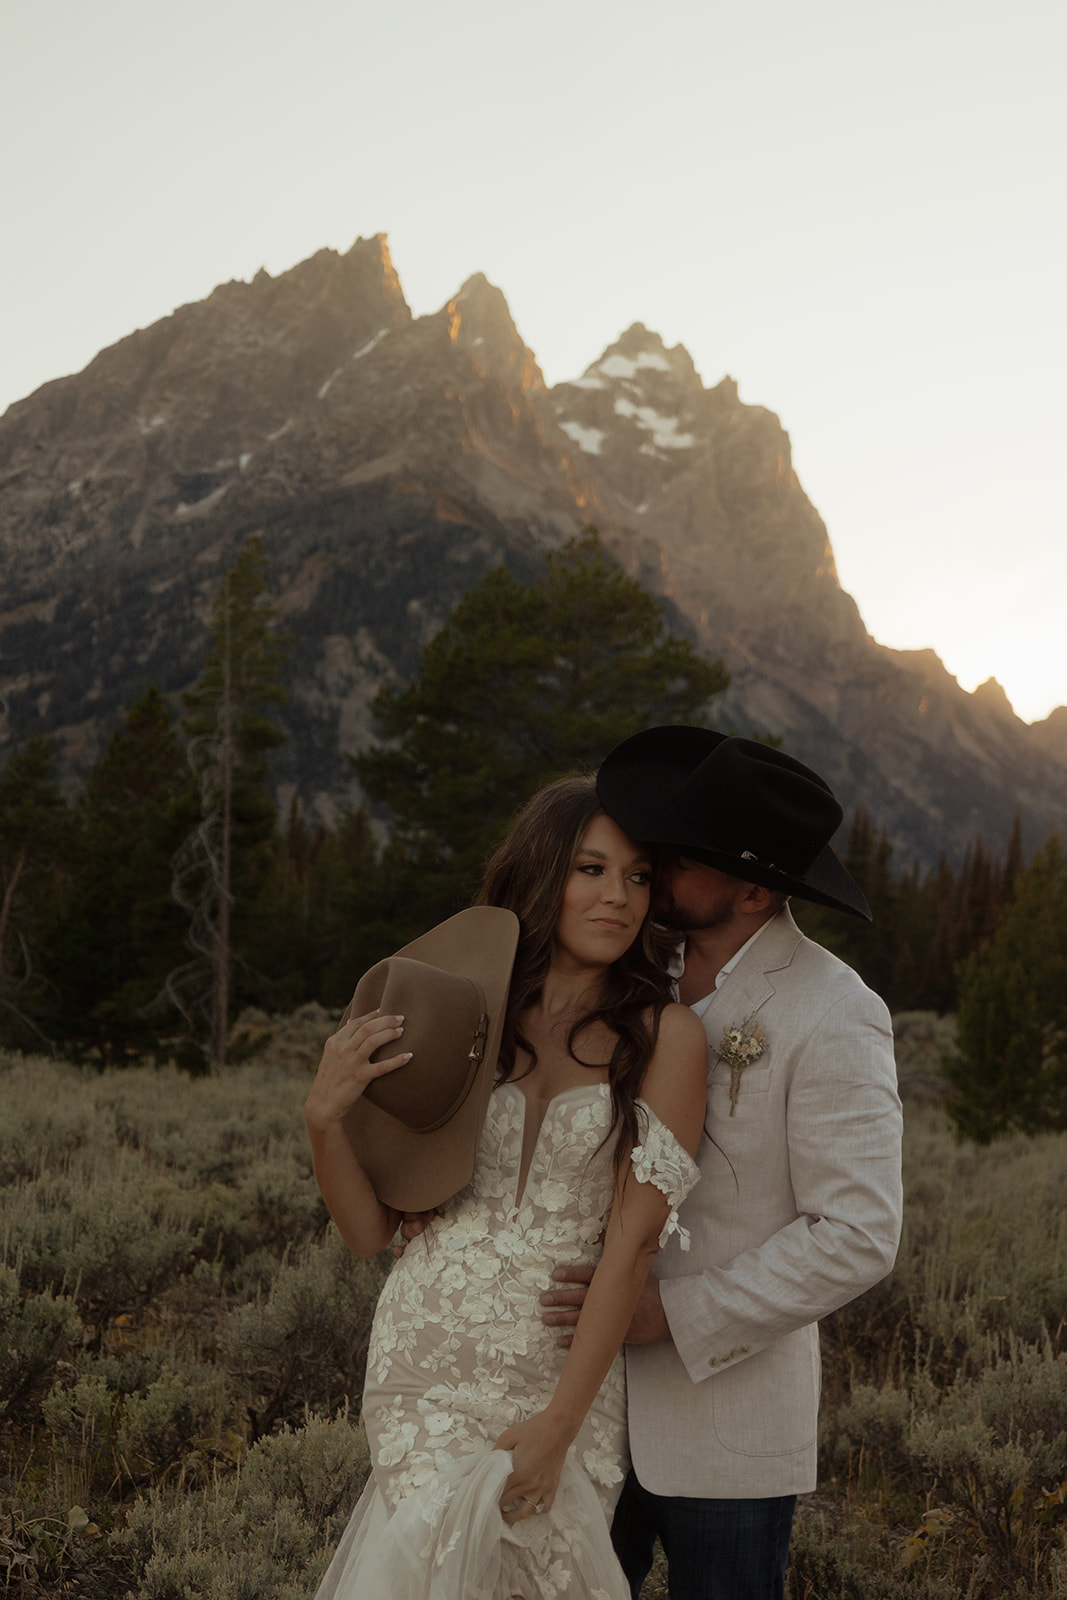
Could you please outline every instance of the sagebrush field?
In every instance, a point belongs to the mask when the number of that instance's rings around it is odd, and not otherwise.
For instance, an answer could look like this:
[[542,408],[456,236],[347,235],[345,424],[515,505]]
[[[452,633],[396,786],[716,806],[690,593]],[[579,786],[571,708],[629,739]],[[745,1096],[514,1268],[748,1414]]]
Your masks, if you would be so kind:
[[[309,1600],[368,1469],[357,1410],[372,1305],[388,1261],[354,1263],[331,1230],[313,1180],[300,1107],[329,1017],[314,1006],[271,1028],[261,1023],[262,1054],[218,1079],[193,1079],[169,1068],[90,1073],[36,1058],[0,1055],[0,1587],[17,1596],[85,1595],[97,1600]],[[890,1279],[825,1322],[822,1484],[799,1510],[792,1573],[793,1600],[983,1600],[1067,1595],[1067,1135],[1006,1140],[984,1149],[955,1143],[933,1092],[940,1026],[911,1019],[912,1075],[925,1096],[906,1101],[906,1226],[898,1264]],[[662,1575],[652,1576],[646,1594],[666,1595]]]

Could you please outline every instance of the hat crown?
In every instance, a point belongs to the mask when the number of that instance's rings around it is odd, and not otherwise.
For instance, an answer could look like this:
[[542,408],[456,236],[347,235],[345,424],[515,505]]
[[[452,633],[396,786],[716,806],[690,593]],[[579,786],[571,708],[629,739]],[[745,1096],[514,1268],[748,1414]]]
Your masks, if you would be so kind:
[[[376,964],[359,981],[355,1003],[357,1013],[373,1009],[406,1017],[405,1047],[412,1050],[411,1060],[367,1084],[364,1097],[414,1132],[431,1132],[450,1119],[465,1099],[479,1072],[488,1024],[487,998],[475,979],[396,954]],[[400,1040],[377,1048],[370,1060],[386,1059],[396,1053]]]
[[679,789],[675,800],[681,813],[715,848],[790,874],[802,874],[809,869],[840,825],[844,813],[826,784],[814,771],[775,748],[740,738],[726,738],[709,753]]

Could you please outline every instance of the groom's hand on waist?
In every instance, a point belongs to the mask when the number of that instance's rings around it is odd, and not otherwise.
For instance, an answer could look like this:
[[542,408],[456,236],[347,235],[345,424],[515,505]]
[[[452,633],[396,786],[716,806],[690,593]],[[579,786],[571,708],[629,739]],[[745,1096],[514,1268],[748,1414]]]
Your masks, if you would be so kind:
[[422,1212],[406,1212],[402,1214],[402,1221],[399,1233],[399,1241],[394,1241],[392,1251],[394,1258],[398,1260],[404,1255],[407,1244],[423,1233],[428,1225],[438,1213],[435,1209]]
[[[568,1348],[595,1269],[594,1265],[572,1264],[555,1267],[552,1276],[555,1286],[540,1297],[541,1319],[546,1326],[559,1328],[561,1332],[556,1342],[560,1347]],[[670,1332],[663,1309],[657,1278],[649,1272],[625,1338],[625,1343],[646,1344],[670,1337]]]

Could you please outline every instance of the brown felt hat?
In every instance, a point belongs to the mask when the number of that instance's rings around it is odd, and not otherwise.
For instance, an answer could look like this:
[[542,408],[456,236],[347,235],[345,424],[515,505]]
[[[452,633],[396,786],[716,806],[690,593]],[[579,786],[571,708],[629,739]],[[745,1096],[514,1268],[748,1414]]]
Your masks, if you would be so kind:
[[376,1010],[405,1016],[403,1039],[379,1048],[374,1057],[387,1057],[410,1049],[412,1060],[370,1083],[346,1120],[352,1145],[380,1200],[399,1211],[431,1210],[465,1187],[473,1173],[479,1139],[494,1079],[520,923],[514,913],[503,908],[479,906],[462,911],[371,968],[360,980],[343,1020]]

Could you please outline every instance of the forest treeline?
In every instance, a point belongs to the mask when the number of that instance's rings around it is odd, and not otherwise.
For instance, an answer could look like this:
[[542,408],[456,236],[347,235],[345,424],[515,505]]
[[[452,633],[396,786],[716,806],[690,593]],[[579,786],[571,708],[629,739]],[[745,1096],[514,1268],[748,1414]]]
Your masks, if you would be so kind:
[[[232,1020],[248,1005],[279,1014],[313,999],[333,1009],[346,1005],[360,971],[471,897],[483,862],[517,807],[541,782],[576,767],[592,768],[617,741],[654,722],[709,722],[729,675],[667,630],[661,604],[613,565],[591,531],[549,558],[545,577],[525,585],[498,567],[468,593],[424,653],[420,675],[405,690],[381,689],[373,706],[384,742],[353,761],[370,805],[326,821],[309,819],[298,795],[279,817],[269,788],[269,753],[284,737],[269,713],[284,699],[279,680],[287,643],[276,627],[262,550],[250,540],[220,589],[213,616],[213,650],[176,714],[156,687],[145,688],[72,802],[60,790],[48,741],[33,738],[11,757],[0,782],[0,1045],[113,1064],[170,1056],[195,1069],[223,1061]],[[884,828],[863,811],[852,817],[841,852],[875,912],[871,926],[806,905],[794,905],[802,926],[853,965],[894,1010],[956,1011],[960,971],[992,943],[1024,873],[1019,823],[1005,842],[972,841],[960,866],[943,859],[933,868],[897,859]]]

